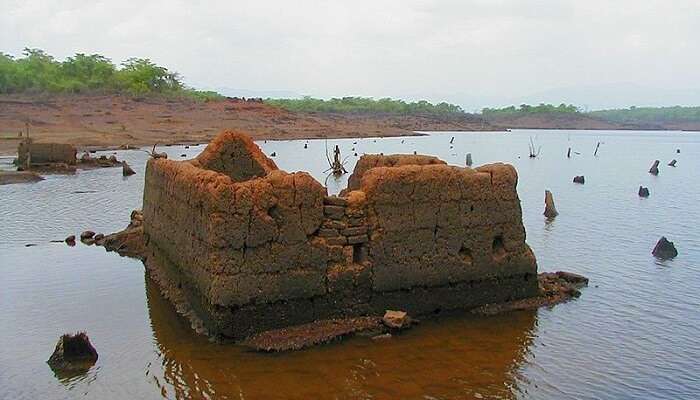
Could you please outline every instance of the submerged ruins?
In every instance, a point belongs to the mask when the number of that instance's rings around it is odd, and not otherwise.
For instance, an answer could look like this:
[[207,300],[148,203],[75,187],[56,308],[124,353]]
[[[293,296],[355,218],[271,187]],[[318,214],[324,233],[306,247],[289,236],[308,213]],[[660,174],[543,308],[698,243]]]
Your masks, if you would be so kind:
[[487,304],[507,302],[539,296],[536,258],[526,242],[520,203],[516,190],[517,174],[512,166],[498,163],[475,168],[451,166],[434,157],[415,155],[365,155],[359,160],[346,189],[338,196],[328,196],[326,188],[305,172],[288,173],[279,169],[246,134],[224,130],[196,159],[185,161],[152,158],[147,163],[143,207],[143,229],[148,269],[166,278],[159,282],[177,288],[211,336],[239,340],[261,332],[325,319],[383,315],[386,310],[402,310],[418,317],[453,309],[473,309]]

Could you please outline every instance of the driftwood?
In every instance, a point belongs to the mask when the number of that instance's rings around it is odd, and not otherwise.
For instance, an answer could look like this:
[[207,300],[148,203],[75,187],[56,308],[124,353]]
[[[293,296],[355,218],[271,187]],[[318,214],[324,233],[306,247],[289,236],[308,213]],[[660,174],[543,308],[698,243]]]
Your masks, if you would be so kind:
[[532,137],[530,137],[529,150],[529,157],[531,158],[535,158],[539,156],[541,150],[541,146],[540,146],[536,148],[536,146],[534,142]]
[[167,159],[167,153],[164,152],[160,153],[156,152],[155,150],[157,143],[153,146],[152,150],[149,154],[151,157],[157,159],[162,158]]
[[327,142],[326,143],[326,155],[329,166],[329,168],[323,172],[325,173],[330,171],[335,176],[340,176],[347,173],[347,170],[343,167],[347,159],[341,161],[341,153],[338,145],[335,145],[334,151],[333,160],[331,161],[328,151]]

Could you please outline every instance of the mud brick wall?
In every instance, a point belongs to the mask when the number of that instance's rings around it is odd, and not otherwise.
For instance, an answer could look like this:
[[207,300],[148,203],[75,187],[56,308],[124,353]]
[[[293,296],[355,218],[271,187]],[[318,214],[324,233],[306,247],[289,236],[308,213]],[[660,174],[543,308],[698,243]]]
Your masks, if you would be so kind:
[[218,136],[198,158],[188,162],[154,158],[147,163],[144,197],[144,229],[155,260],[175,271],[177,283],[185,286],[191,303],[212,332],[237,339],[260,331],[334,317],[378,314],[391,307],[419,314],[442,309],[466,308],[535,295],[537,290],[535,257],[525,242],[515,168],[500,163],[474,169],[449,166],[434,157],[403,155],[361,157],[347,189],[339,196],[327,196],[326,189],[305,172],[289,173],[279,170],[245,134],[228,131]]
[[70,144],[48,143],[33,143],[21,142],[18,147],[18,161],[20,166],[26,164],[27,155],[31,154],[31,164],[41,164],[62,163],[72,165],[76,165],[76,148]]
[[408,289],[417,286],[440,286],[499,277],[536,275],[536,262],[531,250],[525,243],[525,231],[522,223],[520,203],[516,192],[517,174],[512,166],[501,164],[488,165],[474,169],[435,164],[425,165],[408,165],[401,167],[375,167],[364,173],[360,186],[366,197],[366,215],[369,232],[369,257],[373,265],[373,290],[381,292]]
[[[263,303],[325,294],[326,252],[322,242],[313,242],[311,235],[317,231],[323,219],[323,201],[326,191],[319,183],[306,173],[289,174],[275,169],[264,177],[236,183],[229,176],[195,166],[198,162],[181,162],[163,159],[152,159],[147,163],[144,199],[144,226],[150,245],[166,256],[211,304],[222,306],[239,306],[256,302]],[[250,141],[248,137],[234,135],[226,139],[242,142]],[[219,167],[228,171],[231,166],[223,164]]]
[[440,164],[445,165],[446,163],[434,156],[416,155],[397,154],[391,155],[378,155],[370,154],[368,155],[363,155],[357,162],[353,172],[348,180],[348,187],[342,194],[344,195],[350,191],[359,189],[362,178],[367,171],[373,168],[380,167],[397,167],[407,165],[429,165]]

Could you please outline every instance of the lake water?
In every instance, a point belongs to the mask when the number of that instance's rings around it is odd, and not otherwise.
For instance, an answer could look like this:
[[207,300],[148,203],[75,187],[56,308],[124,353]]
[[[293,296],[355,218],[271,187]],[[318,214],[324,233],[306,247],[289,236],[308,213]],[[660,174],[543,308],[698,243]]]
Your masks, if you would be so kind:
[[[436,133],[420,137],[307,141],[287,141],[259,143],[267,154],[275,152],[277,166],[288,171],[307,170],[323,183],[327,166],[324,147],[339,144],[350,172],[362,153],[422,153],[436,155],[453,165],[464,165],[466,153],[472,152],[475,165],[498,161],[510,162],[519,170],[519,191],[528,241],[537,256],[540,271],[568,270],[590,277],[590,285],[579,299],[553,308],[488,317],[455,316],[427,321],[414,329],[382,342],[360,337],[299,352],[269,355],[251,352],[237,346],[213,344],[193,333],[151,282],[141,263],[94,247],[49,242],[89,229],[107,234],[125,227],[131,210],[141,206],[145,152],[119,151],[116,156],[131,163],[138,174],[124,179],[119,168],[82,171],[73,176],[50,176],[38,183],[0,186],[0,399],[123,399],[127,398],[284,399],[512,399],[700,399],[700,134],[687,132],[515,131],[508,133]],[[60,334],[85,329],[99,353],[99,360],[87,374],[71,378],[56,378],[46,363]],[[649,252],[662,234],[675,243],[680,255],[672,261],[656,261]],[[553,192],[559,216],[549,224],[542,215],[545,188]],[[195,156],[203,147],[162,147],[173,159]],[[538,159],[527,158],[530,138],[542,149]],[[660,175],[654,177],[647,172],[654,158],[661,160]],[[643,200],[636,195],[639,185],[649,186],[651,197]],[[345,181],[327,181],[331,194],[345,186]],[[573,175],[585,175],[586,185],[572,184]],[[679,160],[676,169],[665,165],[673,158]],[[566,159],[567,147],[578,153]],[[601,142],[597,157],[593,155],[597,142]]]

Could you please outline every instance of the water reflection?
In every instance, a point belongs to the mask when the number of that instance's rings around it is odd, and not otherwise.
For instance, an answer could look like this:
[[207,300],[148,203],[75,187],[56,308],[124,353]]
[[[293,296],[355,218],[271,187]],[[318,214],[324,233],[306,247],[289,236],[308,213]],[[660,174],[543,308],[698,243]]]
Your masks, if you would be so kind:
[[153,334],[162,362],[162,370],[152,369],[153,374],[162,373],[163,380],[154,379],[154,384],[166,398],[241,398],[304,398],[356,398],[360,399],[431,398],[447,399],[480,396],[484,398],[515,398],[519,369],[529,354],[529,348],[536,334],[537,312],[520,312],[488,318],[472,318],[468,316],[455,316],[426,321],[414,330],[388,340],[376,341],[363,337],[354,338],[339,344],[332,344],[294,353],[266,354],[252,352],[238,346],[214,344],[193,333],[186,321],[178,316],[169,302],[161,296],[156,283],[146,276],[146,295]]

